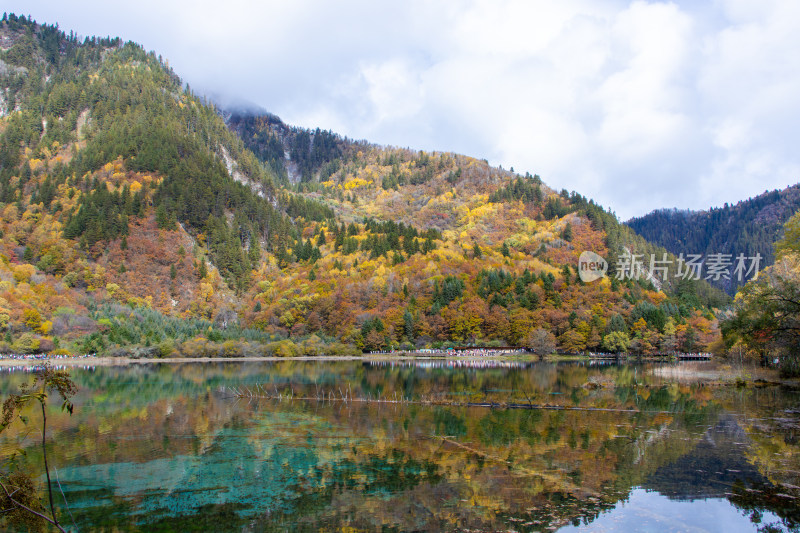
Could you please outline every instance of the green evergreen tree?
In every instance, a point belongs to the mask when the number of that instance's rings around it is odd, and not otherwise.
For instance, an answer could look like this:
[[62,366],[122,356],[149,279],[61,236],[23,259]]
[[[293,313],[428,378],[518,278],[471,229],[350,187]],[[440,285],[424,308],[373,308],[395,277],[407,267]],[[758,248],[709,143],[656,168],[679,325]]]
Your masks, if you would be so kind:
[[561,235],[562,239],[568,242],[572,241],[573,237],[573,231],[571,223],[568,222],[565,226],[563,230]]

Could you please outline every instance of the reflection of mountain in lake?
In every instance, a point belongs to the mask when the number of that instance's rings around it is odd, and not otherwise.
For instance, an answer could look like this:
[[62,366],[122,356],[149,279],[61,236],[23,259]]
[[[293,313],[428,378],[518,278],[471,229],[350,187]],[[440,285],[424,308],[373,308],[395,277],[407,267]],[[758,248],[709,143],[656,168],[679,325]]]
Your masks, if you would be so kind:
[[720,497],[730,494],[736,482],[748,485],[768,483],[766,479],[746,458],[744,452],[751,441],[733,416],[723,416],[716,425],[708,429],[703,438],[692,450],[675,461],[656,470],[643,484],[643,488],[654,490],[672,499],[685,500]]
[[[48,459],[55,467],[72,513],[81,530],[150,531],[199,531],[309,531],[349,529],[363,531],[543,531],[575,523],[596,529],[631,518],[654,527],[617,527],[613,530],[685,531],[704,524],[703,510],[730,509],[720,495],[736,507],[736,526],[716,529],[744,531],[754,516],[781,522],[789,532],[798,523],[796,439],[789,409],[796,408],[796,396],[782,389],[710,387],[661,383],[638,366],[618,365],[594,368],[588,364],[511,361],[474,361],[484,368],[437,361],[435,367],[354,361],[284,361],[276,362],[218,362],[203,364],[157,364],[72,371],[79,388],[72,417],[53,404],[48,419]],[[451,401],[529,402],[549,409],[512,409],[455,406]],[[31,376],[0,373],[0,390],[15,390]],[[275,400],[231,397],[231,391],[244,389],[281,395]],[[42,471],[38,440],[25,445],[33,471]],[[14,434],[5,431],[0,441],[0,456],[8,449]],[[752,460],[770,480],[759,475],[744,459]],[[344,401],[348,398],[387,399],[383,401]],[[416,401],[429,398],[442,404]]]

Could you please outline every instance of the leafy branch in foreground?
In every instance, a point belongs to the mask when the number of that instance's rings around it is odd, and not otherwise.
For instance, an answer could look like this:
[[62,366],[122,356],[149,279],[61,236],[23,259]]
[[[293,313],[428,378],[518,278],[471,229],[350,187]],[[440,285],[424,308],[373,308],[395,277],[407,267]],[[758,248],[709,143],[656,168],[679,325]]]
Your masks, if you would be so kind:
[[66,531],[58,521],[54,503],[46,449],[46,406],[49,393],[57,392],[62,400],[62,411],[74,412],[71,400],[77,389],[68,372],[64,370],[56,370],[46,365],[36,372],[32,383],[26,383],[21,386],[18,394],[10,394],[3,404],[0,425],[0,433],[6,430],[17,419],[26,426],[30,420],[22,412],[30,404],[39,404],[42,414],[41,444],[47,485],[50,514],[49,517],[37,494],[34,480],[27,474],[18,470],[7,473],[16,453],[5,460],[3,468],[6,472],[0,473],[0,519],[10,525],[26,526],[30,530],[41,529],[42,521],[49,523],[62,532]]
[[777,357],[780,362],[781,373],[786,377],[800,375],[800,358],[797,351],[800,344],[800,284],[796,278],[796,273],[786,268],[785,260],[760,275],[758,279],[747,284],[738,294],[734,314],[722,323],[722,330],[729,345],[738,339],[749,347],[758,351],[766,357],[770,356]]
[[760,353],[764,359],[777,358],[780,364],[780,371],[784,377],[800,376],[800,289],[800,215],[798,211],[784,226],[784,238],[775,244],[777,262],[760,272],[757,278],[747,283],[737,295],[733,311],[729,317],[722,322],[722,332],[728,345],[739,342]]

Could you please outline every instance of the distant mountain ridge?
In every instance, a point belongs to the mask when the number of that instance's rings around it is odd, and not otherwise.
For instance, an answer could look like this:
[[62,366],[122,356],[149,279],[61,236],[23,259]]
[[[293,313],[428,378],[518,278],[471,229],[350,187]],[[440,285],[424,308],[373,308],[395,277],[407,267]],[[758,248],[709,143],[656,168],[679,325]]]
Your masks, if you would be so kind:
[[[750,257],[760,254],[762,258],[761,267],[774,264],[773,244],[782,236],[783,225],[800,207],[800,183],[779,190],[767,191],[753,198],[741,201],[733,205],[726,204],[722,207],[699,211],[671,209],[658,209],[644,216],[631,219],[625,223],[644,238],[665,248],[675,254],[731,254],[734,258],[740,254]],[[712,283],[732,295],[741,284],[736,279],[722,280]]]
[[338,170],[342,158],[354,156],[359,149],[364,149],[372,145],[366,141],[354,141],[327,130],[311,129],[288,125],[278,116],[270,112],[244,108],[240,106],[226,106],[220,110],[228,127],[240,137],[245,147],[251,151],[270,168],[284,185],[293,185],[315,181],[323,181]]

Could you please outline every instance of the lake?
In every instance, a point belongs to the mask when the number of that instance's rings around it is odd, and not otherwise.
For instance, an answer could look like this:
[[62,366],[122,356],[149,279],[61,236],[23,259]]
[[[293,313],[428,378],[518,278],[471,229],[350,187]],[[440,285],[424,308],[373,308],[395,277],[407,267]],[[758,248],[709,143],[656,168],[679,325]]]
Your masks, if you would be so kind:
[[[62,413],[55,399],[48,413],[48,456],[54,481],[57,475],[70,511],[59,494],[61,522],[84,531],[689,531],[798,531],[800,522],[800,393],[777,386],[721,387],[669,381],[651,374],[649,366],[578,363],[529,363],[513,361],[290,361],[163,364],[71,369],[78,388],[73,416]],[[28,464],[41,473],[41,452],[33,437],[11,430],[0,444],[4,455],[18,444],[26,448]],[[23,369],[2,369],[0,389],[4,394],[30,378]],[[32,425],[41,421],[31,412]]]

